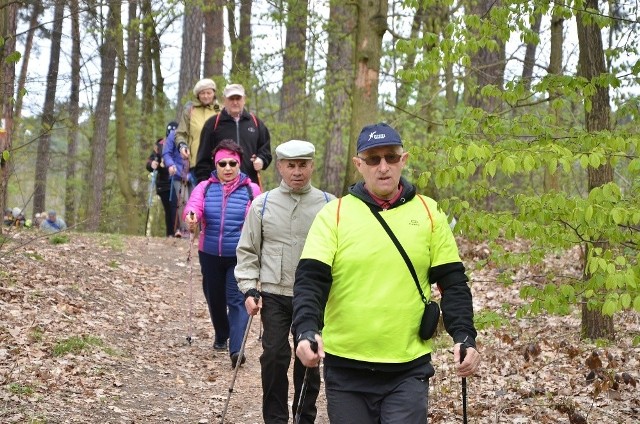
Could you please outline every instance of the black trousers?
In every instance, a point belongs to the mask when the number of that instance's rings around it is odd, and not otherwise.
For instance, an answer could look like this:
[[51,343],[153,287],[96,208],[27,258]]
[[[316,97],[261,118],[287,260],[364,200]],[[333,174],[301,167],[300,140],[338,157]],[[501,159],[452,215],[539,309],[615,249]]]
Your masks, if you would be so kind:
[[161,200],[163,205],[165,220],[166,236],[168,237],[174,235],[173,226],[174,226],[175,218],[176,208],[172,207],[170,199],[170,190],[157,193]]
[[[262,302],[261,317],[263,325],[262,345],[263,352],[260,358],[263,393],[263,417],[265,424],[285,424],[289,423],[288,398],[289,390],[288,371],[291,361],[292,351],[289,339],[291,328],[293,308],[292,303],[292,297],[262,293]],[[300,422],[305,423],[314,423],[317,412],[316,401],[320,387],[320,381],[319,368],[309,368],[306,392]],[[294,398],[292,408],[292,417],[296,412],[306,368],[295,355],[296,344],[294,342],[294,368],[293,372],[294,382]]]
[[329,419],[332,424],[368,424],[372,423],[389,424],[426,424],[427,420],[429,378],[434,375],[434,370],[430,362],[408,370],[397,372],[384,372],[365,369],[358,369],[324,366],[325,388]]

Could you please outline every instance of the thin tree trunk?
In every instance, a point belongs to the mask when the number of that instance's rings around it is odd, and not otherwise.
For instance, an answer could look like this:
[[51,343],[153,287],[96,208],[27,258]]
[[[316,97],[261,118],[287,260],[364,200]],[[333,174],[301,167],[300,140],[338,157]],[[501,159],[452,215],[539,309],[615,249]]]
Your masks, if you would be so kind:
[[178,98],[180,102],[177,110],[181,110],[182,101],[188,96],[196,82],[201,78],[202,72],[201,60],[203,35],[204,17],[202,10],[198,6],[192,5],[190,1],[185,7],[185,13],[183,26],[182,45]]
[[[471,65],[465,86],[465,90],[469,90],[465,93],[466,100],[468,105],[479,108],[489,112],[496,111],[500,106],[496,97],[487,97],[480,94],[482,88],[488,85],[494,85],[502,89],[504,80],[505,60],[505,46],[503,41],[496,35],[494,39],[498,46],[498,49],[490,49],[486,47],[479,48],[477,52],[471,55]],[[479,0],[471,1],[469,8],[469,14],[477,15],[482,20],[486,20],[489,12],[491,8],[500,6],[502,0]]]
[[222,76],[223,72],[224,42],[224,24],[223,15],[225,0],[210,0],[210,4],[204,14],[204,42],[205,46],[204,57],[204,75],[207,77]]
[[[125,62],[125,56],[130,56],[124,53],[123,38],[123,30],[122,25],[118,24],[113,30],[115,35],[118,54],[117,61],[117,74],[115,87],[115,95],[114,112],[115,116],[116,166],[116,176],[119,188],[124,200],[126,206],[137,210],[136,194],[131,186],[131,181],[130,170],[131,166],[129,160],[131,148],[127,135],[127,124],[128,120],[126,111],[124,87],[126,79],[127,69]],[[134,234],[135,230],[138,226],[140,215],[136,213],[130,213],[126,221],[127,233]],[[115,7],[114,11],[116,22],[121,22],[120,7]]]
[[142,118],[147,125],[146,117],[152,115],[155,101],[153,94],[153,61],[152,63],[153,36],[155,29],[155,24],[152,13],[151,0],[143,0],[142,5],[142,27],[143,35],[141,43],[142,44],[141,51],[141,106]]
[[283,80],[280,103],[279,120],[289,130],[282,134],[283,140],[295,137],[305,139],[305,130],[303,124],[303,119],[306,109],[306,49],[307,43],[306,36],[307,26],[308,0],[289,0],[287,10],[287,28],[284,54],[283,59]]
[[76,171],[77,152],[79,133],[78,125],[80,113],[79,104],[80,82],[80,29],[78,0],[71,0],[69,6],[70,10],[72,38],[71,39],[72,44],[71,65],[71,82],[69,104],[69,114],[67,158],[65,189],[65,209],[64,216],[68,226],[73,226],[76,222],[76,213],[77,191],[75,179]]
[[33,39],[39,24],[38,20],[43,11],[42,2],[34,2],[32,13],[25,43],[24,52],[22,56],[22,64],[18,80],[18,84],[16,92],[16,101],[14,117],[19,120],[21,116],[21,112],[23,103],[23,97],[22,93],[25,86],[30,56],[33,44]]
[[[10,174],[10,154],[12,147],[13,122],[14,112],[12,100],[14,94],[15,74],[15,62],[6,60],[15,50],[16,46],[16,39],[18,2],[8,3],[5,7],[0,8],[0,35],[6,41],[0,47],[0,116],[4,121],[4,127],[0,126],[0,205],[3,212],[6,207],[8,178]],[[9,156],[9,160],[5,159],[5,154]]]
[[[529,42],[526,47],[522,76],[522,79],[527,91],[531,89],[531,83],[533,76],[533,71],[535,64],[535,59],[537,47],[537,43]],[[532,24],[531,31],[539,35],[542,18],[538,5],[535,5],[533,11],[534,17],[534,21]]]
[[104,188],[106,176],[106,158],[110,119],[111,115],[111,99],[113,91],[115,70],[115,63],[117,55],[116,49],[117,47],[114,29],[121,23],[116,18],[116,13],[121,4],[120,0],[110,0],[107,21],[107,25],[103,28],[104,40],[100,48],[101,64],[101,72],[100,87],[94,115],[94,131],[92,139],[92,146],[90,176],[90,196],[87,211],[88,215],[88,231],[98,231],[100,227]]
[[245,84],[250,83],[251,79],[251,22],[252,0],[240,0],[240,6],[239,33],[236,33],[235,16],[235,9],[232,1],[228,3],[229,36],[231,41],[232,60],[231,75],[231,81]]
[[330,16],[328,26],[327,82],[325,92],[328,110],[329,133],[324,155],[323,180],[327,191],[337,196],[342,195],[342,178],[350,158],[345,156],[345,152],[348,148],[350,134],[348,130],[351,113],[350,94],[353,88],[354,40],[352,35],[356,24],[357,11],[354,5],[345,4],[342,0],[332,0],[330,6]]
[[127,105],[132,106],[136,100],[136,91],[138,79],[138,73],[140,66],[140,26],[137,14],[138,8],[138,0],[129,0],[128,16],[127,35],[126,74],[125,100]]
[[[352,99],[351,130],[349,147],[347,157],[351,159],[356,153],[356,141],[360,132],[365,125],[375,123],[378,119],[378,90],[381,54],[382,54],[382,38],[387,29],[388,1],[384,0],[369,1],[365,0],[358,0],[358,16],[356,30],[356,41],[354,87]],[[347,192],[348,188],[356,179],[356,171],[352,161],[348,159],[347,170],[343,192]]]
[[38,145],[36,159],[34,187],[33,206],[33,211],[41,211],[45,209],[46,205],[47,178],[50,160],[50,149],[51,131],[56,121],[55,112],[55,104],[61,46],[60,42],[62,37],[62,33],[65,1],[61,0],[56,0],[54,8],[54,14],[53,27],[51,41],[51,53],[46,85],[46,90],[42,116],[42,130]]
[[[550,42],[550,54],[548,72],[551,75],[561,75],[562,71],[563,50],[563,44],[564,40],[563,29],[564,19],[560,13],[554,13],[551,19]],[[544,169],[544,191],[547,192],[557,190],[560,188],[558,176],[558,172],[552,172],[547,168]],[[553,99],[560,95],[557,89],[551,87],[548,92],[550,100],[549,107],[549,113],[553,118],[555,125],[561,124],[561,111],[553,107]]]
[[[405,109],[408,103],[409,97],[414,90],[413,83],[405,81],[400,81],[400,83],[397,90],[396,103],[399,108]],[[420,33],[420,29],[425,18],[425,10],[423,4],[419,4],[414,15],[411,27],[410,38],[413,40],[418,38]],[[406,56],[402,68],[406,70],[414,68],[418,49],[414,47]]]
[[[579,48],[578,74],[590,81],[606,73],[605,61],[601,30],[597,23],[592,21],[591,13],[579,13],[576,17]],[[609,130],[611,109],[608,88],[599,84],[594,84],[595,88],[594,95],[585,100],[585,124],[587,132],[591,133]],[[611,340],[615,340],[615,333],[612,316],[604,316],[600,310],[588,308],[586,298],[582,304],[582,312],[581,333],[582,337],[592,339],[604,338]],[[612,166],[608,163],[597,168],[588,167],[588,187],[589,191],[614,180]],[[598,0],[586,0],[583,6],[585,10],[589,9],[598,10]],[[606,250],[608,246],[608,240],[599,239],[592,242],[594,248],[598,247]],[[589,254],[585,255],[584,272],[585,278],[591,278],[585,261]]]

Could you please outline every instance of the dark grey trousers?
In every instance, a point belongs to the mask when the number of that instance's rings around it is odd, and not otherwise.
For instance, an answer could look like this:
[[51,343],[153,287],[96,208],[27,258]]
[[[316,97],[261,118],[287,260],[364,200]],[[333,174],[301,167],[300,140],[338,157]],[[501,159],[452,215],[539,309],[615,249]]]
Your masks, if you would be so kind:
[[425,424],[427,420],[428,392],[428,378],[433,375],[434,371],[431,364],[422,365],[406,371],[394,373],[377,371],[332,367],[325,365],[324,369],[325,387],[329,419],[332,424]]

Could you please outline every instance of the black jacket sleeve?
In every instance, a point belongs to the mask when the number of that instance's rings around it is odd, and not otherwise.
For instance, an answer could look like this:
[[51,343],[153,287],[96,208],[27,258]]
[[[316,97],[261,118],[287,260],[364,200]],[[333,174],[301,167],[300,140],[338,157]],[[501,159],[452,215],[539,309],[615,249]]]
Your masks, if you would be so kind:
[[460,262],[441,265],[431,268],[429,272],[429,276],[430,282],[437,284],[441,292],[441,307],[445,329],[451,336],[455,343],[459,343],[466,342],[475,347],[475,339],[477,335],[473,322],[473,312],[472,295],[469,287],[467,283],[468,279],[465,273],[465,266]]
[[263,163],[263,169],[267,169],[272,160],[272,156],[270,142],[270,134],[268,129],[262,120],[258,120],[259,134],[258,147],[257,156],[262,159]]
[[214,167],[213,161],[211,156],[214,146],[214,128],[217,115],[215,115],[205,121],[200,136],[200,142],[196,156],[195,175],[198,183],[208,179]]
[[292,331],[296,338],[301,334],[308,331],[319,333],[323,326],[323,320],[324,310],[332,283],[331,267],[319,261],[312,259],[303,259],[299,262],[296,272],[294,285],[293,306],[293,314]]

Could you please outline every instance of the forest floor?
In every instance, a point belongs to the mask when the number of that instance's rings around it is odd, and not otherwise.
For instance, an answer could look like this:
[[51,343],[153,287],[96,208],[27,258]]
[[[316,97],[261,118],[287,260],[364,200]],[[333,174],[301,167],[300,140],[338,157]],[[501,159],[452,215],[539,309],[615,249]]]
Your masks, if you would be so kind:
[[[167,239],[67,232],[68,241],[59,245],[35,230],[13,231],[0,238],[0,423],[219,423],[233,376],[228,354],[212,351],[212,330],[200,284],[197,245],[192,246],[192,262],[188,263],[189,239]],[[492,311],[508,317],[500,327],[480,330],[477,344],[484,358],[478,375],[467,379],[468,423],[640,423],[640,347],[631,345],[632,338],[640,333],[640,316],[633,313],[618,314],[615,318],[617,341],[597,345],[579,340],[580,311],[564,317],[546,316],[516,318],[520,286],[533,283],[542,270],[521,268],[512,284],[506,286],[496,281],[500,270],[490,264],[476,270],[479,258],[486,257],[486,246],[474,246],[460,239],[461,252],[471,275],[476,313],[481,317]],[[429,404],[430,423],[462,423],[461,380],[455,376],[450,337],[442,334],[437,340],[434,361],[436,375],[431,381]],[[261,405],[259,323],[254,320],[246,347],[248,360],[238,371],[226,416],[226,423],[261,423]],[[578,277],[579,251],[551,257],[544,265]],[[317,423],[328,423],[325,397],[321,391]],[[586,381],[591,368],[598,368],[594,381]]]

